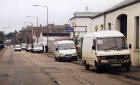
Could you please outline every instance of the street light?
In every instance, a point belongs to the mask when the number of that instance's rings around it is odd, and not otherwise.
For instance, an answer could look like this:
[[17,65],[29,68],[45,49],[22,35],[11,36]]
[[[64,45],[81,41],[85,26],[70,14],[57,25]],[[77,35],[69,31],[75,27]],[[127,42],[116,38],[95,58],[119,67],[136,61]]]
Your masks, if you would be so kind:
[[37,28],[38,26],[38,17],[32,16],[28,16],[26,17],[31,17],[36,19],[37,20],[36,24],[37,22]]
[[37,36],[38,32],[38,17],[32,16],[28,16],[26,17],[31,17],[36,19],[37,21],[37,30],[36,34],[37,38],[37,45],[38,43],[38,34]]
[[47,27],[48,25],[48,6],[40,5],[33,5],[31,6],[38,7],[45,7],[47,10]]
[[3,28],[4,34],[4,41],[6,41],[6,35],[5,37],[6,33],[5,31],[7,28],[11,28],[9,27],[5,27]]
[[47,29],[50,27],[48,25],[48,19],[49,21],[48,16],[48,6],[40,5],[33,5],[31,6],[40,7],[45,7],[47,10],[47,24],[46,29],[47,27],[46,31],[47,30],[47,47],[48,45],[48,33],[49,33]]

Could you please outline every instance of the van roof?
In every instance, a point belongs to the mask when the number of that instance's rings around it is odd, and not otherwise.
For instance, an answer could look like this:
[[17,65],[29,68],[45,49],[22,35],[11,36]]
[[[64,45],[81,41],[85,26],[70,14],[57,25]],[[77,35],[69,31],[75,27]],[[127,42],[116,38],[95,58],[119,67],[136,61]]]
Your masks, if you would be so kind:
[[108,31],[102,31],[96,32],[88,33],[84,36],[82,37],[88,37],[99,38],[112,37],[124,37],[124,36],[121,32],[117,31],[112,31],[106,30]]
[[64,44],[69,43],[73,43],[73,41],[71,40],[62,40],[60,41],[56,41],[58,45],[59,44]]

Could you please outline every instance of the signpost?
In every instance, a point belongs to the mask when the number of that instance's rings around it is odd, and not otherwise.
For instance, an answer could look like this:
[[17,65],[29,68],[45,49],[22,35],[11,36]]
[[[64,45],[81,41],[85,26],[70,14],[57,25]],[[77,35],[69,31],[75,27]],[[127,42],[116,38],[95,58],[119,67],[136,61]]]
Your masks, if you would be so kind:
[[66,28],[66,31],[69,32],[74,32],[73,29],[74,28]]

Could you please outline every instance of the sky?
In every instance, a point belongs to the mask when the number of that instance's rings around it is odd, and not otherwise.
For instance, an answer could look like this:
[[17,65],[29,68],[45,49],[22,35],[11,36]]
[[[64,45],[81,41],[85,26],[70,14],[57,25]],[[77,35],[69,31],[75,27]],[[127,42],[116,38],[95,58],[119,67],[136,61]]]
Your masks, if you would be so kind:
[[42,7],[35,7],[31,5],[43,5],[48,6],[49,12],[48,10],[49,18],[49,24],[55,24],[60,25],[67,24],[70,18],[74,16],[73,15],[74,12],[85,11],[86,4],[88,6],[89,12],[101,12],[119,3],[124,0],[0,0],[0,31],[5,31],[5,33],[12,32],[16,30],[18,31],[22,29],[22,27],[26,27],[24,26],[31,24],[29,23],[33,23],[34,26],[36,26],[36,19],[31,17],[26,17],[29,16],[34,16],[39,18],[39,24],[42,24],[44,27],[47,23],[47,9]]

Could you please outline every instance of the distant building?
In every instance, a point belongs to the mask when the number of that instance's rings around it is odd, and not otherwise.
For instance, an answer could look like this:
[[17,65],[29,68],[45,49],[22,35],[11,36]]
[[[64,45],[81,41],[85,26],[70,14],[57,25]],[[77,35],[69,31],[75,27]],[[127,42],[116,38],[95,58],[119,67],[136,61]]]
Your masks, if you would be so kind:
[[18,41],[17,43],[16,41],[16,44],[27,43],[27,44],[31,44],[33,42],[32,39],[32,29],[30,28],[22,28],[22,30],[20,30],[16,38]]
[[48,30],[46,26],[44,27],[40,27],[36,28],[38,27],[33,27],[33,35],[34,43],[35,43],[39,42],[37,43],[41,44],[47,45],[47,34],[50,38],[50,36],[70,36],[70,33],[66,32],[66,27],[67,29],[68,25],[59,25],[49,24],[48,26]]

